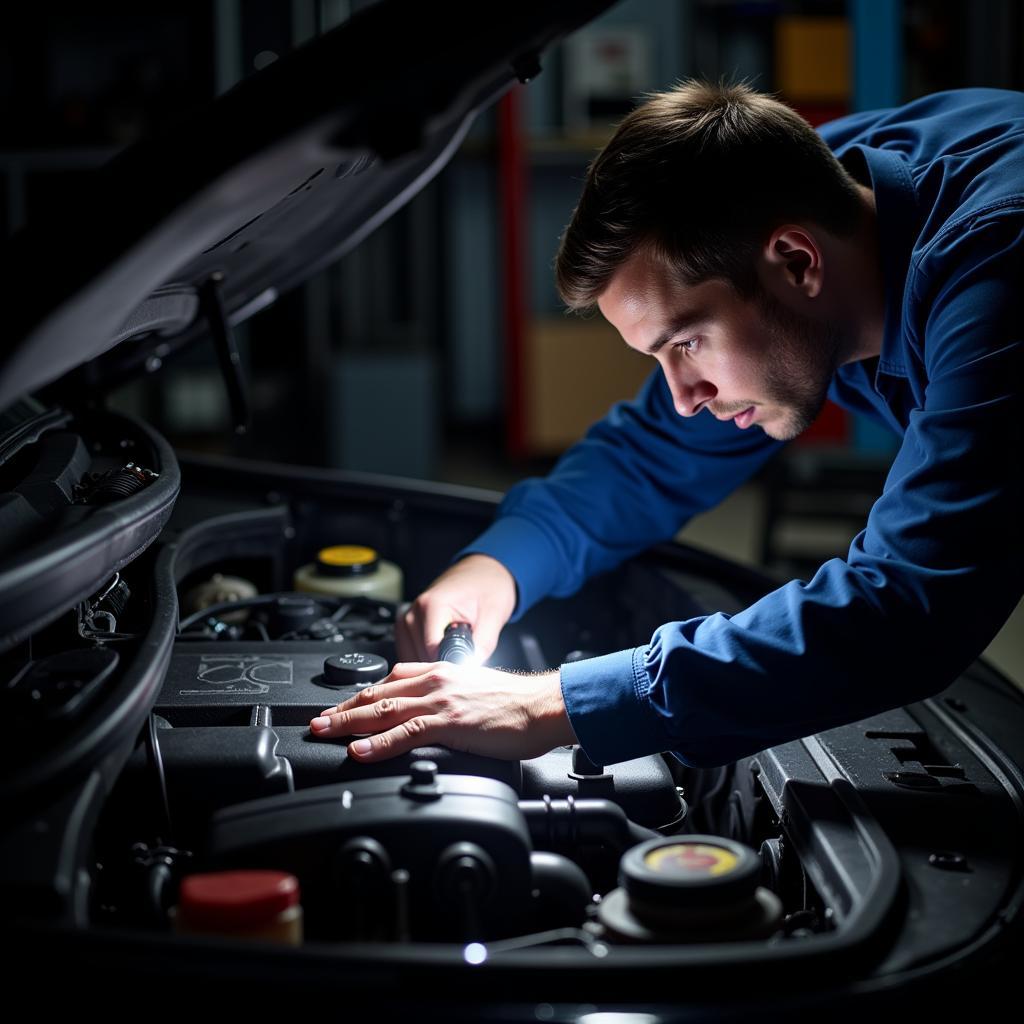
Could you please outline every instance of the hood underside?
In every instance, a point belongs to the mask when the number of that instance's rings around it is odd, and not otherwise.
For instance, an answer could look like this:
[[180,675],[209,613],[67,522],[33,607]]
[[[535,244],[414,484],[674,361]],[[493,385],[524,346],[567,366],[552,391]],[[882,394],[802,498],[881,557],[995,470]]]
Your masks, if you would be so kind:
[[185,122],[127,150],[93,176],[82,190],[15,237],[0,255],[0,269],[8,297],[6,341],[0,354],[0,409],[90,363],[88,374],[69,377],[55,389],[64,401],[83,388],[113,386],[140,369],[154,353],[161,357],[205,334],[218,318],[236,325],[348,251],[424,187],[449,160],[476,115],[517,82],[538,73],[542,50],[610,5],[609,0],[569,0],[494,6],[383,1],[248,79]]

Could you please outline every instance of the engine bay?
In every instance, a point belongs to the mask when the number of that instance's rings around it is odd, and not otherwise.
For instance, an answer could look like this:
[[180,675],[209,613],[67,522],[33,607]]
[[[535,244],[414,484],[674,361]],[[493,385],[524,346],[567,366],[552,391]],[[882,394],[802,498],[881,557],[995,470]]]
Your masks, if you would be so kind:
[[[318,941],[459,942],[549,942],[551,929],[571,929],[582,944],[603,941],[611,927],[600,920],[603,897],[616,889],[623,854],[642,843],[711,860],[701,864],[707,881],[742,856],[745,906],[742,912],[728,898],[719,906],[736,940],[748,937],[754,916],[758,938],[800,927],[829,928],[825,907],[794,907],[784,922],[781,903],[772,897],[769,929],[764,920],[761,858],[721,836],[718,855],[709,854],[711,839],[689,840],[683,765],[658,754],[613,766],[595,765],[579,747],[564,747],[524,762],[509,762],[433,747],[368,767],[348,758],[345,741],[323,742],[309,735],[309,719],[384,677],[395,662],[394,628],[398,604],[369,597],[335,597],[291,591],[264,594],[242,571],[266,579],[268,569],[235,561],[198,582],[195,570],[183,581],[181,625],[147,734],[128,761],[104,815],[113,822],[133,820],[134,834],[115,828],[101,862],[123,865],[110,892],[97,894],[105,919],[116,922],[129,906],[129,919],[164,920],[183,877],[198,871],[272,870],[295,876],[299,891],[334,892],[347,913],[325,912],[323,900],[304,910],[305,936]],[[565,637],[570,649],[551,655],[531,629],[512,626],[491,663],[521,671],[539,670],[587,654],[578,645],[593,637],[585,631]],[[699,931],[680,908],[680,929],[652,928],[649,941],[704,941],[716,928],[697,897]],[[138,808],[149,806],[153,815],[142,827]]]
[[[473,492],[195,456],[183,462],[184,487],[171,517],[150,543],[2,654],[6,826],[0,880],[10,913],[45,943],[87,941],[91,957],[130,956],[156,948],[176,957],[200,957],[211,940],[227,962],[255,948],[322,958],[354,968],[382,957],[408,971],[500,964],[569,986],[581,973],[611,993],[634,970],[670,986],[679,972],[709,992],[736,966],[797,984],[838,985],[852,973],[873,979],[933,970],[995,927],[1006,898],[1019,898],[1018,834],[1004,825],[1019,814],[1018,768],[999,748],[1012,744],[1019,706],[998,675],[979,663],[941,697],[722,765],[696,768],[668,752],[614,765],[594,764],[580,747],[560,747],[530,761],[502,761],[435,746],[367,766],[347,757],[347,741],[312,737],[309,720],[384,677],[396,661],[395,622],[402,608],[490,518],[495,498]],[[741,608],[773,584],[767,577],[672,544],[626,563],[567,600],[544,602],[506,628],[490,665],[535,673],[633,644],[664,620]],[[79,423],[86,440],[69,448],[81,479],[64,488],[77,526],[94,510],[127,514],[168,471],[167,456],[128,420]],[[355,593],[337,593],[337,573],[317,593],[308,567],[338,548],[397,567],[406,590],[378,597],[361,570]],[[36,493],[55,465],[22,455],[26,470],[12,489]]]

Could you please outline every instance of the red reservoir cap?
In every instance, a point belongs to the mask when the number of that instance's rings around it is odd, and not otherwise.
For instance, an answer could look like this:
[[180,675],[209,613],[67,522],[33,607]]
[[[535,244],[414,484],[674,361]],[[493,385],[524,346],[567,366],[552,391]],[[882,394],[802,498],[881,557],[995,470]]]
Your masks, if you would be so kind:
[[293,875],[284,872],[265,870],[239,870],[196,874],[187,877],[181,882],[177,912],[180,922],[199,929],[210,928],[237,930],[261,927],[273,922],[280,914],[299,903],[300,897],[298,881]]

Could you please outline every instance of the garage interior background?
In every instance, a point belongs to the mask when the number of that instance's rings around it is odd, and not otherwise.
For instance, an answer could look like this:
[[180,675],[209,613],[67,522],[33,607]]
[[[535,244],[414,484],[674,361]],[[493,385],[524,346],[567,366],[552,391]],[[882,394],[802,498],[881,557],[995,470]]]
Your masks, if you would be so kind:
[[[214,352],[197,350],[113,396],[112,405],[147,418],[179,448],[233,453],[243,457],[409,476],[504,489],[525,474],[541,472],[616,399],[631,396],[651,366],[600,319],[566,317],[554,292],[551,266],[560,233],[575,203],[587,163],[640,93],[691,75],[741,80],[778,94],[816,124],[854,110],[896,105],[929,92],[972,85],[1019,89],[1024,85],[1024,5],[1012,0],[625,0],[547,57],[542,75],[476,124],[457,156],[433,184],[357,250],[237,329],[253,405],[253,429],[235,436]],[[360,0],[219,0],[192,4],[107,2],[7,6],[0,35],[0,233],[11,233],[56,195],[137,138],[174,122],[290,50],[368,5]],[[686,541],[787,574],[806,575],[826,558],[843,553],[879,490],[897,440],[831,406],[813,427],[751,484],[682,531]],[[994,663],[1024,687],[1024,612],[1021,605],[988,651]]]

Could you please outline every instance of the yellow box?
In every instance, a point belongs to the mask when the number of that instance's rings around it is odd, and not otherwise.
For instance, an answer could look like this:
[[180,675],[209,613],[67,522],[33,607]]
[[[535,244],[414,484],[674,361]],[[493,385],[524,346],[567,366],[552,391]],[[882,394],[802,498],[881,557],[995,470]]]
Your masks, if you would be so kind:
[[785,99],[793,101],[839,101],[848,99],[851,92],[851,38],[848,20],[840,17],[780,17],[776,23],[776,87]]
[[591,424],[603,416],[615,401],[634,397],[647,375],[656,368],[655,360],[634,351],[604,319],[597,315],[592,320],[573,317],[536,319],[527,328],[524,372],[525,424],[526,442],[531,454],[557,454],[580,438]]

